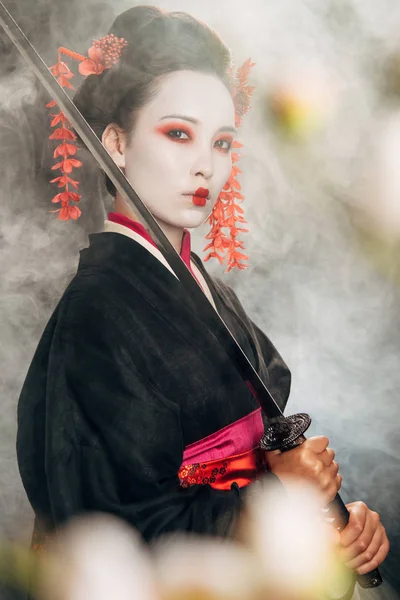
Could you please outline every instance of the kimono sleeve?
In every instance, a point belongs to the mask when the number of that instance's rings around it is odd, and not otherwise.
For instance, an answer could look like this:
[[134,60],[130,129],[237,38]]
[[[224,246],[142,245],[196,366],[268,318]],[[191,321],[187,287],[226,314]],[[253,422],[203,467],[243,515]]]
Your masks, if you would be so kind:
[[209,486],[197,485],[184,489],[179,486],[178,471],[182,462],[183,446],[179,407],[170,398],[166,398],[149,382],[145,340],[135,339],[135,331],[126,327],[124,316],[118,313],[118,308],[93,300],[87,307],[69,311],[53,343],[47,393],[46,435],[47,457],[46,473],[51,516],[56,527],[75,515],[95,511],[114,514],[133,525],[147,541],[169,531],[189,531],[229,537],[242,504],[242,491],[236,487],[227,491],[215,490]]

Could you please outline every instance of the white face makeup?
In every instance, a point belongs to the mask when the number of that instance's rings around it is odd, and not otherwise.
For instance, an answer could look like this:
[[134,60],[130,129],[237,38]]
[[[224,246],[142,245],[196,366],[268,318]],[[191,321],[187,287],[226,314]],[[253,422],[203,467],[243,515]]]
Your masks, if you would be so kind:
[[[221,81],[215,76],[192,71],[178,71],[164,77],[157,95],[139,111],[135,125],[124,151],[123,165],[127,177],[138,194],[162,227],[163,223],[174,228],[195,228],[205,221],[230,174],[232,165],[230,148],[235,137],[234,105],[230,93]],[[192,196],[200,188],[204,189],[199,194],[208,192],[207,199]]]

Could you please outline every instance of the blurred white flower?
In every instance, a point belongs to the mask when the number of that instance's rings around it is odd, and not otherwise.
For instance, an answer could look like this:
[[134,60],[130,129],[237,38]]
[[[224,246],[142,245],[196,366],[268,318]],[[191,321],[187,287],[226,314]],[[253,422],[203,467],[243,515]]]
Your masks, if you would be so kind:
[[321,500],[312,489],[302,483],[298,485],[294,482],[286,491],[279,486],[263,486],[249,497],[245,526],[242,530],[248,543],[255,553],[266,586],[271,589],[276,589],[293,597],[303,597],[304,592],[311,599],[312,590],[318,591],[326,580],[333,567],[333,554],[334,544],[337,540],[334,529],[322,521]]
[[163,596],[167,598],[182,598],[189,600],[193,598],[242,600],[252,598],[257,588],[257,573],[254,558],[245,548],[233,542],[194,536],[173,536],[158,543],[155,548],[155,565],[159,586],[163,591]]
[[50,600],[155,600],[159,598],[149,557],[135,530],[113,517],[98,514],[88,517],[76,519],[65,529],[58,534],[57,540],[48,548],[42,586],[42,596]]

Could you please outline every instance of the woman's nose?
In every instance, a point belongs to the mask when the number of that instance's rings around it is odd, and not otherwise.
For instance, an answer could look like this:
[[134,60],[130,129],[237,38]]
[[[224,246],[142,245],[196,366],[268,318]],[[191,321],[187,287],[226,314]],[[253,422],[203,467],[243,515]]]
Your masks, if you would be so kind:
[[204,151],[197,155],[192,165],[191,174],[195,176],[202,176],[206,179],[210,179],[214,173],[214,169],[212,153],[210,150]]

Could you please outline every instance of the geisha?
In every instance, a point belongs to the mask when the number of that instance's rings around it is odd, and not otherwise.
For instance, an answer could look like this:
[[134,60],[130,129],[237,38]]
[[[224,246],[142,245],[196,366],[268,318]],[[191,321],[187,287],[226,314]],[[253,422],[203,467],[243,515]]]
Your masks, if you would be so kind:
[[[107,178],[106,186],[116,203],[101,232],[90,236],[90,246],[81,252],[78,271],[63,294],[40,340],[19,399],[18,457],[21,477],[41,528],[50,532],[76,515],[97,511],[114,514],[134,525],[148,542],[169,531],[189,531],[226,537],[233,535],[247,492],[258,478],[277,478],[284,487],[293,475],[312,483],[329,503],[340,489],[341,477],[327,438],[320,435],[285,453],[261,451],[258,445],[263,429],[261,410],[253,394],[229,362],[212,333],[196,315],[191,299],[169,268],[147,230]],[[189,229],[199,227],[207,218],[211,218],[210,253],[217,256],[225,248],[230,267],[242,267],[245,259],[236,236],[224,236],[220,219],[238,172],[235,153],[237,130],[244,109],[232,82],[229,51],[213,30],[185,13],[167,13],[153,7],[138,6],[119,15],[107,35],[92,47],[87,58],[77,55],[86,78],[74,97],[74,101],[198,281],[204,293],[226,323],[259,374],[284,409],[290,390],[290,372],[270,340],[248,317],[231,287],[209,275],[198,257],[191,250]],[[362,574],[376,568],[387,555],[389,544],[378,515],[361,502],[349,503],[350,522],[341,535],[342,555],[348,567]],[[68,188],[70,169],[81,166],[66,132],[59,151],[62,174],[56,181],[67,186],[55,199],[61,203],[60,219],[79,218],[78,193]],[[61,59],[53,72],[67,84],[71,73]],[[231,228],[243,222],[242,216],[231,223]]]

